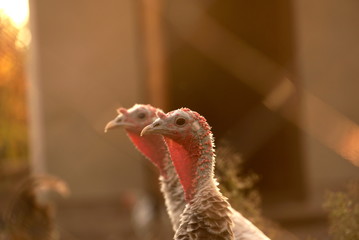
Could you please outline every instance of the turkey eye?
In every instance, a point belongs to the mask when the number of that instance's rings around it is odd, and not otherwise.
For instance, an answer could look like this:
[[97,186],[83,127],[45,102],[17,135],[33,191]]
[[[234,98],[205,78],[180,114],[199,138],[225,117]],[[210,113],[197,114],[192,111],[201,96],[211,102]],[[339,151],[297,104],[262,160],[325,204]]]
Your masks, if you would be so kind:
[[178,125],[180,125],[180,126],[185,124],[186,120],[183,118],[178,118],[175,123]]
[[144,113],[139,113],[138,116],[139,119],[144,119],[146,116],[146,114]]

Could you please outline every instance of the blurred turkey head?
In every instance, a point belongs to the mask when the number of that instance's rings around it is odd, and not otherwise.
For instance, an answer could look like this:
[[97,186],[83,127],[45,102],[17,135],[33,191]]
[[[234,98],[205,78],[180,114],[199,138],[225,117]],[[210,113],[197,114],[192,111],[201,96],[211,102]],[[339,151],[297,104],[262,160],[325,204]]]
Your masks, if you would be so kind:
[[150,105],[136,104],[129,109],[121,108],[117,110],[119,114],[116,118],[108,123],[105,128],[105,132],[111,129],[114,129],[120,127],[124,128],[128,136],[137,149],[157,167],[162,175],[165,175],[164,168],[165,160],[168,154],[167,148],[165,143],[162,137],[158,135],[150,135],[145,137],[141,137],[140,134],[143,128],[148,125],[152,123],[157,117],[156,113],[165,114],[161,110]]
[[[56,214],[53,197],[57,195],[61,196],[65,197],[69,195],[69,190],[67,184],[62,179],[48,175],[33,175],[25,180],[13,197],[13,201],[9,205],[4,214],[4,227],[3,231],[5,239],[18,240],[43,240],[56,239],[59,234],[55,220]],[[0,239],[3,240],[3,239],[0,233]],[[52,193],[57,194],[52,196]]]
[[117,110],[118,116],[114,119],[109,122],[108,123],[105,128],[105,133],[109,130],[117,128],[122,127],[126,130],[134,133],[139,135],[144,127],[152,123],[156,118],[156,112],[163,111],[148,104],[147,105],[141,104],[135,104],[134,106],[128,109],[124,108],[120,108]]

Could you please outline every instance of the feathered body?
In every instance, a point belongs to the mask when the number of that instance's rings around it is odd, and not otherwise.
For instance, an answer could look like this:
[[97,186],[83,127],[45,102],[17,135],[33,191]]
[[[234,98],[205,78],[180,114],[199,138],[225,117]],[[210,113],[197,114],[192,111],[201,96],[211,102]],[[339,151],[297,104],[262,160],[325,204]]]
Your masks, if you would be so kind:
[[218,240],[225,240],[234,239],[233,228],[233,222],[231,216],[230,205],[219,193],[214,190],[216,186],[205,186],[197,192],[198,196],[189,201],[182,215],[179,229],[176,233],[174,239],[179,240],[209,239]]
[[174,237],[175,240],[197,240],[202,239],[225,240],[252,240],[256,239],[263,240],[269,239],[249,221],[239,213],[232,209],[226,198],[222,195],[217,186],[218,184],[214,177],[214,169],[215,159],[213,137],[208,124],[204,117],[200,116],[198,113],[186,108],[183,108],[166,114],[158,112],[158,119],[142,131],[142,135],[155,134],[162,134],[168,146],[172,160],[183,187],[187,204],[180,221],[180,225]]
[[174,230],[178,228],[180,216],[184,209],[186,203],[184,199],[183,190],[172,162],[165,142],[162,136],[158,135],[148,135],[143,137],[139,136],[143,128],[154,121],[157,118],[155,113],[162,110],[155,108],[150,105],[137,104],[129,109],[120,108],[118,111],[119,115],[113,120],[108,123],[105,130],[111,129],[117,127],[124,127],[128,136],[137,149],[158,168],[160,175],[159,179],[161,191],[163,194],[167,211],[169,216]]

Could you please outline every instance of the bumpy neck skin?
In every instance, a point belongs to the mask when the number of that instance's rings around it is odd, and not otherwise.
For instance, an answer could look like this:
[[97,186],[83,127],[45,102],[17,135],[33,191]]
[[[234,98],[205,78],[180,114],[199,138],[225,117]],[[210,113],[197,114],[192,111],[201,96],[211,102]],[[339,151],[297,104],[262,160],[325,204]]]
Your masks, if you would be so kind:
[[195,196],[201,186],[215,185],[213,180],[214,170],[214,147],[212,133],[201,128],[194,128],[190,134],[187,134],[187,138],[177,139],[173,139],[166,137],[165,138],[174,165],[185,193],[185,198],[187,202],[190,202]]
[[166,169],[168,168],[168,164],[170,164],[170,158],[167,147],[164,141],[162,136],[158,135],[147,135],[142,137],[138,134],[134,132],[126,130],[127,134],[133,143],[140,152],[147,158],[158,168],[160,173],[166,180],[167,176],[168,178]]

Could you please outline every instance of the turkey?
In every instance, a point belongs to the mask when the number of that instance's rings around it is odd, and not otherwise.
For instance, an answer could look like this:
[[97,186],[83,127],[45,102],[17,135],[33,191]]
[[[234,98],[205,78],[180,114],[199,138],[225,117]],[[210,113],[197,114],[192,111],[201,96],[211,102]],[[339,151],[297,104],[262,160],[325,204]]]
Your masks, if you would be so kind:
[[52,191],[62,196],[67,196],[69,192],[68,188],[65,182],[58,178],[47,175],[32,176],[25,180],[14,197],[10,205],[4,214],[2,229],[0,231],[0,240],[52,240],[59,239],[59,234],[55,222],[55,210],[47,194]]
[[261,231],[239,213],[231,207],[226,198],[222,195],[217,186],[218,184],[214,177],[214,167],[215,159],[213,137],[209,126],[205,118],[193,111],[187,108],[182,108],[166,114],[159,112],[157,114],[159,118],[142,130],[141,135],[144,136],[160,134],[163,135],[166,142],[174,165],[184,190],[185,198],[187,203],[180,220],[180,225],[175,234],[174,240],[195,240],[200,239],[233,240],[270,240]]
[[162,112],[161,110],[150,105],[137,104],[129,109],[122,108],[118,109],[119,115],[113,120],[108,123],[105,128],[105,131],[119,127],[123,127],[126,131],[128,136],[139,151],[147,158],[159,169],[160,175],[159,179],[161,187],[161,192],[163,193],[167,210],[169,216],[174,230],[178,228],[180,216],[184,209],[186,203],[184,199],[183,190],[169,155],[167,147],[161,135],[148,135],[142,138],[140,134],[143,128],[153,122],[157,117],[156,112]]

